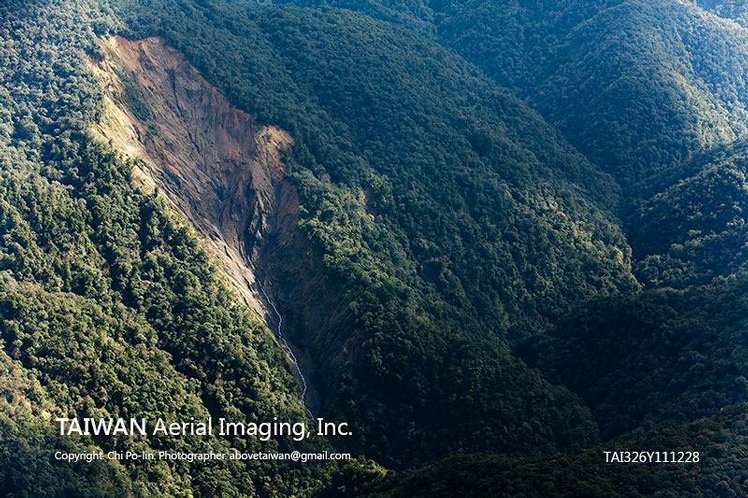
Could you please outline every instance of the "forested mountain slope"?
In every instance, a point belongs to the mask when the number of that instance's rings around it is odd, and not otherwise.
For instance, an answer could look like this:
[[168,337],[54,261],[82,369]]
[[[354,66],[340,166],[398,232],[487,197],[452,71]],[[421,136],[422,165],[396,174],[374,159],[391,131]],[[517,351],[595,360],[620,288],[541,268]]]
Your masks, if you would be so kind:
[[744,270],[748,253],[748,231],[745,218],[748,200],[748,145],[744,142],[725,148],[718,148],[700,156],[683,166],[683,177],[641,205],[632,225],[631,239],[639,259],[637,273],[648,285],[682,288],[692,285],[708,284],[718,277],[725,277]]
[[527,356],[531,363],[544,371],[550,379],[568,387],[583,397],[596,418],[603,438],[607,439],[641,428],[649,429],[679,423],[714,414],[728,406],[748,400],[748,382],[745,377],[746,349],[748,278],[742,273],[703,287],[692,287],[685,290],[666,289],[647,291],[634,296],[602,299],[590,302],[559,322],[546,339],[534,344]]
[[325,476],[324,466],[313,469],[273,463],[262,468],[242,462],[157,461],[145,466],[106,460],[87,465],[53,460],[54,451],[169,450],[283,449],[290,442],[196,436],[180,438],[156,436],[133,441],[123,437],[55,437],[54,417],[142,417],[171,420],[229,416],[238,420],[303,419],[304,415],[291,366],[265,326],[237,304],[188,229],[155,198],[130,187],[130,166],[117,158],[111,150],[92,141],[85,130],[99,117],[101,101],[96,82],[85,68],[85,53],[97,51],[93,28],[109,22],[85,2],[5,2],[0,7],[0,61],[0,171],[0,321],[3,406],[0,412],[0,493],[21,496],[76,494],[107,495],[174,495],[182,492],[281,495],[312,490]]
[[[92,494],[307,495],[324,488],[332,494],[437,495],[457,488],[480,496],[490,489],[510,494],[623,494],[744,493],[737,459],[744,451],[743,405],[748,395],[745,367],[745,232],[748,39],[736,3],[598,0],[423,2],[288,2],[281,6],[239,1],[38,0],[0,5],[0,340],[2,489],[33,495],[88,491]],[[143,439],[138,448],[275,450],[338,447],[405,471],[387,476],[376,464],[351,465],[330,479],[332,466],[228,463],[51,465],[49,449],[122,448],[131,443],[119,438],[56,439],[48,429],[54,416],[232,417],[247,420],[306,418],[296,367],[270,329],[282,322],[314,394],[309,401],[316,414],[351,424],[352,439],[300,443],[213,438]],[[654,478],[639,468],[600,466],[599,440],[612,447],[705,450],[712,458],[704,467],[658,467]],[[460,452],[495,455],[450,459],[418,471],[413,468]],[[247,302],[230,290],[226,276]]]
[[292,2],[307,5],[323,4],[350,8],[431,36],[479,66],[488,76],[522,96],[585,155],[616,178],[636,209],[626,225],[633,244],[637,275],[649,287],[680,288],[592,301],[559,322],[551,336],[556,345],[543,341],[533,346],[540,356],[530,360],[554,379],[582,395],[591,408],[606,438],[639,428],[670,424],[717,411],[746,398],[741,381],[744,363],[737,346],[744,341],[746,303],[742,300],[746,238],[744,214],[745,192],[744,144],[746,125],[748,40],[745,29],[727,18],[741,19],[742,2],[654,2],[620,1],[570,2],[339,2]]
[[748,6],[742,0],[698,0],[697,4],[713,12],[721,17],[734,20],[743,26],[748,28]]
[[[573,395],[550,384],[512,355],[499,337],[511,328],[549,318],[571,300],[633,286],[628,247],[608,210],[617,203],[614,183],[572,150],[535,114],[458,59],[424,39],[399,32],[359,15],[298,10],[224,11],[184,4],[126,10],[127,35],[163,35],[235,101],[266,123],[276,123],[290,131],[297,143],[286,159],[301,200],[301,219],[293,237],[280,245],[270,232],[261,266],[322,391],[324,413],[343,418],[359,429],[354,447],[397,463],[431,459],[460,447],[495,448],[524,454],[578,446],[597,437],[589,414]],[[265,330],[235,304],[194,238],[158,199],[130,186],[130,166],[89,137],[87,130],[103,116],[101,86],[91,75],[87,60],[103,57],[93,30],[105,35],[121,20],[92,3],[42,2],[5,7],[4,60],[25,61],[22,65],[4,63],[4,267],[8,288],[3,331],[8,358],[50,390],[40,399],[62,414],[135,414],[120,405],[134,389],[136,359],[123,361],[144,340],[165,355],[153,381],[185,392],[183,397],[198,415],[229,413],[254,418],[301,413],[296,384],[282,350]],[[293,486],[315,486],[294,471],[272,485],[259,482],[260,475],[247,470],[221,470],[223,478],[186,466],[165,482],[174,489],[262,489],[271,494]],[[102,389],[101,373],[80,373],[99,364],[122,382],[121,389]],[[67,344],[85,356],[65,350],[54,354],[62,363],[48,361],[52,346],[79,323]],[[154,406],[134,401],[130,409],[168,416],[187,408]],[[128,487],[150,486],[144,478],[120,469]],[[6,475],[11,486],[36,486],[20,472]],[[257,50],[226,49],[253,39]],[[173,15],[150,28],[148,15]],[[108,341],[116,341],[116,355],[106,356]],[[29,319],[25,314],[38,307],[40,319]]]
[[[429,27],[422,29],[484,70],[487,75],[526,99],[592,161],[621,181],[628,195],[639,199],[663,170],[675,168],[695,154],[746,136],[748,82],[748,31],[705,10],[693,3],[674,0],[651,2],[636,0],[596,0],[582,3],[562,0],[541,3],[527,0],[503,2],[473,0],[466,2],[354,2],[344,1],[298,2],[304,4],[327,4],[356,9],[388,20],[390,11],[408,12],[419,21],[407,20],[401,23],[408,28],[427,21]],[[734,3],[731,12],[741,9],[739,1]]]
[[[500,337],[557,314],[567,302],[598,293],[634,288],[627,247],[610,212],[618,201],[614,184],[566,144],[537,115],[466,64],[428,40],[352,13],[291,8],[257,9],[234,6],[195,6],[191,14],[172,4],[153,10],[127,10],[130,37],[161,36],[180,50],[217,86],[260,121],[280,126],[291,134],[295,144],[288,154],[289,173],[300,195],[300,221],[296,234],[283,244],[266,243],[259,263],[281,303],[292,338],[306,354],[306,368],[315,373],[325,412],[345,417],[361,429],[356,445],[397,464],[421,455],[441,455],[458,447],[493,447],[525,453],[565,447],[575,439],[595,439],[595,431],[575,399],[549,385],[510,354]],[[500,435],[489,428],[499,425],[513,428]],[[539,421],[534,430],[523,426],[527,418]],[[251,39],[254,51],[239,48]],[[381,428],[400,435],[392,440]],[[150,24],[158,11],[158,24]]]

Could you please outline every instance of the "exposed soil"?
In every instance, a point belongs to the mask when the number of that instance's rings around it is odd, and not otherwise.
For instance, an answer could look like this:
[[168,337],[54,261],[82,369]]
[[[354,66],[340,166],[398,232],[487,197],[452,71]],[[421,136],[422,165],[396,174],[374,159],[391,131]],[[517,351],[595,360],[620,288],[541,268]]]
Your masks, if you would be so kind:
[[295,222],[298,210],[298,200],[295,190],[285,179],[285,169],[281,159],[281,151],[293,143],[289,134],[275,126],[261,126],[248,114],[236,108],[175,50],[158,38],[133,41],[118,37],[110,37],[102,43],[107,57],[93,65],[105,87],[105,115],[94,131],[124,154],[142,160],[136,172],[137,181],[146,189],[158,189],[192,222],[202,238],[204,247],[219,263],[248,305],[267,318],[267,306],[255,280],[254,267],[259,257],[263,239],[270,236],[281,237]]

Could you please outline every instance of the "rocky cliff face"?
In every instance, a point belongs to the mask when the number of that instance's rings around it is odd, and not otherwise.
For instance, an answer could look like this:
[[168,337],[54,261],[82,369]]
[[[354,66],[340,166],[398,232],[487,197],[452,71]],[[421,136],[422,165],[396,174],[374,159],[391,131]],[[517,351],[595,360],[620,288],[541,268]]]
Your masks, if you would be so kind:
[[156,38],[133,41],[118,37],[112,37],[103,42],[105,57],[93,65],[105,88],[105,113],[94,132],[123,153],[138,160],[134,177],[148,190],[158,189],[193,223],[206,248],[220,263],[226,274],[249,305],[263,316],[267,308],[263,294],[257,286],[254,268],[258,261],[263,240],[270,236],[282,236],[294,223],[298,207],[296,191],[286,180],[281,152],[293,143],[290,135],[277,127],[260,125],[248,114],[236,108],[175,50]]

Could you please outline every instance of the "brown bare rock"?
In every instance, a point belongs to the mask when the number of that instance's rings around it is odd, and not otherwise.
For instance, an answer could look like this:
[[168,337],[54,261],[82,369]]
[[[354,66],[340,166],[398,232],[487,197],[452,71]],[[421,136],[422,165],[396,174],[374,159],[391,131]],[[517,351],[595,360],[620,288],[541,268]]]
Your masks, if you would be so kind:
[[201,237],[204,247],[220,264],[225,273],[248,304],[262,316],[268,315],[263,295],[257,287],[254,269],[263,239],[271,234],[283,237],[283,233],[295,224],[298,208],[298,199],[294,188],[285,179],[285,169],[281,157],[282,150],[293,143],[289,134],[277,127],[258,125],[250,115],[236,108],[175,50],[156,37],[135,41],[119,37],[111,37],[102,42],[106,56],[92,66],[105,87],[105,114],[93,132],[125,155],[140,159],[134,175],[141,186],[149,190],[157,188],[190,220]]

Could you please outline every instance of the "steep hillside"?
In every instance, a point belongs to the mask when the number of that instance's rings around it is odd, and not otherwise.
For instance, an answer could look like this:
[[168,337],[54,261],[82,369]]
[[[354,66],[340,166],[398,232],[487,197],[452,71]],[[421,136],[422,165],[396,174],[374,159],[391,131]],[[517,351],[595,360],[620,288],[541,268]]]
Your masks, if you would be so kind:
[[[677,287],[684,292],[669,290],[615,296],[586,304],[558,323],[549,338],[520,351],[553,379],[583,396],[606,438],[640,428],[677,423],[716,412],[744,400],[742,343],[746,305],[743,294],[746,235],[744,225],[745,179],[743,142],[746,136],[748,35],[742,26],[743,2],[697,2],[678,2],[600,1],[586,2],[494,2],[344,1],[287,1],[307,6],[324,5],[349,8],[424,33],[478,65],[490,78],[521,95],[585,155],[616,178],[633,206],[643,202],[627,223],[634,250],[638,276],[650,287]],[[717,494],[722,483],[688,482],[689,490]],[[465,465],[471,480],[483,472],[474,460]],[[431,481],[442,470],[424,474]],[[577,485],[584,477],[577,475],[569,481]],[[465,485],[448,480],[453,489]]]
[[112,21],[86,2],[6,2],[0,5],[0,116],[0,377],[3,393],[0,420],[0,494],[19,496],[74,494],[108,495],[251,494],[277,496],[309,492],[325,480],[325,464],[310,469],[274,462],[261,468],[245,462],[157,461],[146,464],[102,460],[89,465],[53,460],[54,451],[167,450],[180,451],[275,450],[300,445],[284,439],[264,443],[255,439],[211,437],[59,437],[55,435],[54,417],[142,417],[172,420],[225,416],[241,420],[302,420],[305,416],[290,362],[267,328],[238,304],[191,233],[158,199],[130,185],[131,164],[120,160],[111,149],[90,139],[87,130],[103,115],[98,84],[86,67],[86,56],[98,52],[93,26],[103,27]]
[[748,6],[742,0],[698,0],[697,3],[704,8],[707,9],[723,18],[735,20],[744,27],[748,27]]
[[[417,28],[475,63],[490,77],[521,95],[587,157],[618,180],[624,192],[625,229],[633,244],[638,276],[647,286],[681,286],[707,283],[713,278],[739,270],[745,255],[745,235],[742,227],[743,173],[718,159],[697,178],[684,179],[699,172],[693,169],[734,144],[744,143],[748,129],[748,31],[730,19],[742,19],[746,10],[743,2],[724,1],[684,2],[672,0],[657,2],[598,0],[583,3],[556,0],[541,4],[519,0],[511,2],[421,2],[417,1],[357,2],[338,0],[329,2],[309,1],[302,4],[346,6],[412,29],[420,21],[431,28]],[[413,19],[394,19],[385,12],[399,9]]]
[[[382,12],[399,8],[428,23],[435,39],[479,66],[489,77],[519,94],[561,131],[565,137],[591,160],[619,180],[630,197],[638,198],[647,193],[662,171],[677,168],[696,153],[746,137],[748,112],[748,31],[689,2],[674,0],[651,2],[635,0],[596,0],[583,3],[561,0],[540,3],[523,0],[504,2],[473,0],[466,2],[437,2],[403,1],[392,2],[304,1],[300,4],[326,4],[360,10],[381,18],[394,20]],[[741,2],[702,2],[716,11],[737,15],[743,9]],[[406,20],[402,25],[412,28],[414,20]]]
[[[551,386],[512,357],[500,337],[526,333],[528,324],[542,324],[570,302],[589,296],[634,287],[626,245],[606,207],[616,205],[616,192],[610,181],[570,148],[535,114],[457,58],[427,40],[350,13],[307,10],[194,5],[191,11],[168,3],[160,7],[159,24],[149,24],[155,10],[124,10],[133,37],[160,35],[185,54],[208,79],[259,121],[288,129],[295,141],[288,154],[289,177],[300,195],[299,228],[286,242],[266,246],[267,257],[258,268],[269,281],[294,341],[322,394],[322,412],[344,417],[361,429],[355,445],[396,464],[434,457],[461,447],[487,447],[520,452],[546,451],[596,437],[583,411],[573,398]],[[531,430],[524,421],[538,420]],[[505,426],[500,434],[488,428]]]
[[141,161],[137,167],[145,185],[156,185],[168,198],[197,228],[208,251],[224,268],[237,289],[261,316],[268,306],[254,276],[253,262],[257,261],[261,240],[272,232],[276,234],[294,222],[299,207],[295,190],[285,179],[284,167],[280,159],[281,151],[292,143],[291,136],[276,127],[255,125],[251,116],[235,108],[173,49],[156,38],[135,42],[114,36],[103,43],[104,59],[94,67],[107,92],[104,115],[95,131],[120,151]]
[[595,416],[604,438],[610,438],[641,428],[648,429],[685,422],[716,413],[728,406],[748,400],[748,383],[745,376],[745,367],[748,356],[745,346],[748,323],[746,319],[748,278],[743,274],[706,287],[690,288],[684,291],[668,290],[649,291],[631,297],[594,300],[561,321],[547,339],[533,345],[527,356],[531,363],[544,371],[549,378],[572,389],[583,397]]
[[[308,496],[317,493],[384,496],[515,495],[740,496],[747,490],[740,460],[745,453],[747,288],[745,211],[748,156],[748,35],[738,3],[624,0],[480,1],[292,1],[276,3],[190,0],[14,0],[0,4],[0,419],[0,494]],[[178,420],[222,416],[248,421],[307,419],[307,409],[352,426],[353,437],[303,440],[208,437],[56,437],[54,416],[159,417]],[[349,465],[188,461],[60,463],[49,458],[56,451],[131,449],[202,451],[350,450],[362,457]],[[602,464],[603,450],[703,451],[699,466],[614,466]]]
[[643,280],[652,286],[665,286],[681,288],[696,284],[706,284],[721,276],[728,276],[744,268],[748,257],[748,235],[745,216],[748,205],[748,145],[742,143],[728,148],[718,149],[695,159],[683,167],[686,176],[641,205],[633,226],[632,239],[639,260],[637,272]]

